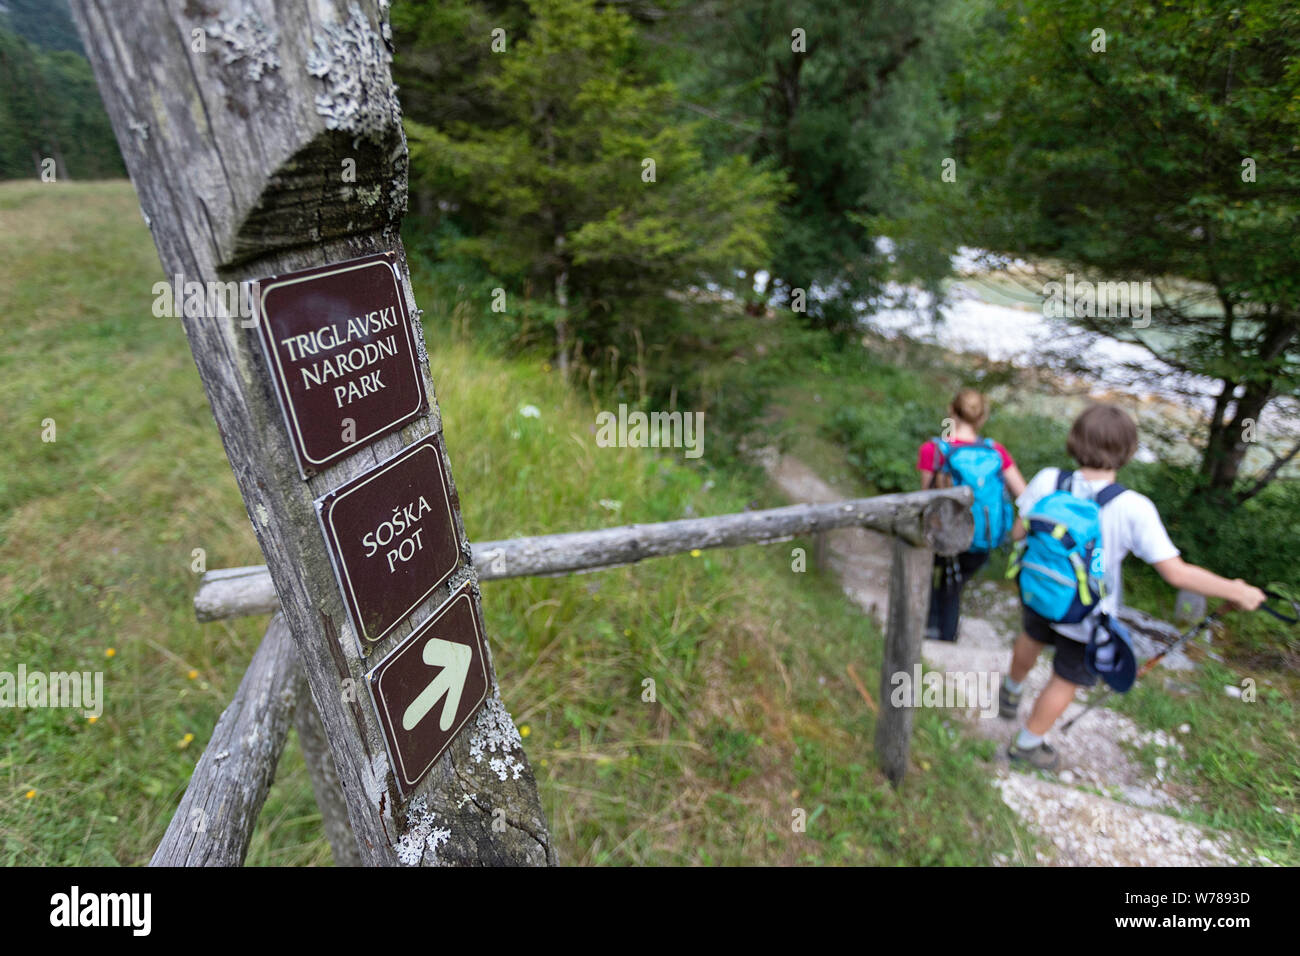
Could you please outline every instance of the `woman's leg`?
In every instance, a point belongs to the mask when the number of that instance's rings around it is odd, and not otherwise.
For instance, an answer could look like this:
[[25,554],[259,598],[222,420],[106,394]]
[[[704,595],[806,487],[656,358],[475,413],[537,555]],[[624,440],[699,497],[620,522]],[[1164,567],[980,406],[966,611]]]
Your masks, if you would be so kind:
[[955,642],[958,636],[961,594],[967,582],[989,559],[988,553],[966,552],[949,561],[949,567],[938,624],[940,640]]
[[960,574],[957,560],[952,557],[935,555],[934,562],[929,615],[926,636],[932,639],[947,641],[955,641],[956,623],[960,590]]
[[939,555],[935,555],[933,561],[930,595],[925,635],[926,639],[935,640],[939,639],[941,628],[941,613],[944,600],[943,582],[944,574],[944,563],[947,559]]

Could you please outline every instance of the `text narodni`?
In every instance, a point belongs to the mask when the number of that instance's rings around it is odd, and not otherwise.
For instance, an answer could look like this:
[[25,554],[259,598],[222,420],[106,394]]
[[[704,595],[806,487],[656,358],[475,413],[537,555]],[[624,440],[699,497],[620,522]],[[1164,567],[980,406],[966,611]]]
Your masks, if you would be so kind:
[[348,319],[345,329],[340,333],[338,326],[333,324],[281,339],[280,343],[288,351],[293,362],[300,362],[305,357],[344,348],[357,341],[363,342],[332,357],[328,356],[299,367],[304,391],[356,373],[363,373],[360,378],[332,386],[333,397],[338,408],[386,387],[380,376],[383,369],[368,371],[382,359],[398,355],[398,340],[396,332],[374,342],[366,341],[379,332],[398,329],[397,309],[390,307]]

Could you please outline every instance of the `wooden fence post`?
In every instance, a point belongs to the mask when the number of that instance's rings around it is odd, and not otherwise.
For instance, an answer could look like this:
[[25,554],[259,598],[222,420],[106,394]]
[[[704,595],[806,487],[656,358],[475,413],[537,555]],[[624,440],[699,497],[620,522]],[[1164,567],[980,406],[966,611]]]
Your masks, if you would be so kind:
[[330,845],[335,866],[360,866],[362,862],[356,838],[349,821],[347,805],[320,718],[310,697],[306,695],[299,703],[294,716],[294,724],[307,768],[313,792],[322,816],[322,827]]
[[927,611],[933,552],[909,543],[900,536],[892,539],[892,552],[887,623],[881,669],[879,714],[876,727],[875,746],[878,761],[889,780],[896,786],[903,781],[909,757],[913,714],[911,707],[895,707],[891,702],[894,689],[893,675],[900,673],[911,675],[921,660],[921,650]]
[[150,863],[155,866],[240,866],[246,855],[254,825],[272,781],[294,711],[304,704],[310,705],[301,671],[294,662],[298,654],[281,614],[275,614],[261,644],[255,653],[233,700],[221,716],[191,778],[204,781],[204,787],[188,787]]
[[[481,632],[472,654],[477,684],[463,721],[440,675],[404,713],[424,735],[439,715],[453,727],[444,752],[400,784],[391,750],[394,717],[381,717],[375,698],[376,661],[418,643],[405,637],[455,603],[462,631],[481,616],[478,588],[449,465],[440,446],[442,428],[398,227],[406,207],[408,156],[390,64],[388,0],[72,0],[73,13],[173,294],[168,298],[183,323],[224,447],[265,558],[329,744],[363,864],[547,864],[556,860],[533,776],[514,724],[504,710]],[[299,468],[305,439],[291,433],[269,361],[276,343],[259,341],[268,308],[258,292],[252,318],[241,306],[246,282],[378,255],[392,272],[392,310],[406,313],[395,334],[409,334],[410,382],[420,382],[427,401],[313,470]],[[441,471],[447,508],[437,512],[457,567],[408,612],[366,644],[360,615],[346,603],[316,507],[327,495],[426,438],[437,452],[420,474]],[[422,638],[425,665],[412,658],[416,674],[465,673],[449,641]],[[138,289],[141,335],[160,319],[160,287]],[[340,440],[334,417],[310,422]],[[377,503],[384,510],[404,503],[387,498]],[[232,286],[241,307],[229,307]]]
[[[944,554],[956,554],[968,547],[972,534],[969,487],[896,494],[818,504],[802,504],[766,510],[576,532],[475,543],[471,549],[480,580],[588,572],[691,550],[785,541],[803,534],[823,539],[829,530],[857,526],[891,535],[902,535],[908,542]],[[280,604],[265,566],[211,570],[202,577],[194,602],[197,618],[202,621],[273,612]]]

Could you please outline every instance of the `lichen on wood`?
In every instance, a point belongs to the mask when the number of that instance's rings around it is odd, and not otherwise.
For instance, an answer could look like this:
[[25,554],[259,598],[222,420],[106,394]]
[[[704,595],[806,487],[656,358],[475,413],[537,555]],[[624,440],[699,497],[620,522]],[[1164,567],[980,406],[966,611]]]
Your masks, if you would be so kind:
[[437,849],[450,839],[451,829],[437,825],[438,816],[436,812],[428,808],[426,797],[420,796],[409,805],[406,816],[407,828],[397,844],[397,856],[401,863],[408,866],[418,866],[428,854],[430,865],[438,865]]
[[267,25],[255,10],[245,10],[239,17],[226,16],[210,24],[205,28],[207,35],[224,43],[222,50],[222,61],[226,66],[246,60],[245,73],[250,81],[259,82],[265,73],[279,69],[281,64],[277,51],[279,36],[275,29]]
[[392,57],[382,36],[374,30],[358,5],[352,2],[346,22],[325,24],[317,33],[306,61],[308,73],[325,81],[326,90],[315,97],[317,112],[324,117],[327,129],[340,130],[379,142],[401,121],[401,111],[395,86],[391,80],[390,66]]
[[496,755],[489,757],[489,768],[502,781],[509,779],[519,779],[526,768],[514,755],[514,751],[523,749],[522,740],[510,714],[506,710],[495,687],[493,692],[479,712],[471,732],[469,752],[476,764],[481,764],[486,755]]

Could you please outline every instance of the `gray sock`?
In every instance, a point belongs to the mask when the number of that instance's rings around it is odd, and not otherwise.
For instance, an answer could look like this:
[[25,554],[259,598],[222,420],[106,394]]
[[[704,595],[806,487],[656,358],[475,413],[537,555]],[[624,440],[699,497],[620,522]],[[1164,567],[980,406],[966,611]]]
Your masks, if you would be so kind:
[[1043,743],[1044,737],[1031,733],[1028,729],[1022,728],[1016,738],[1015,743],[1018,748],[1030,750],[1035,749]]
[[1018,682],[1011,679],[1009,675],[1004,675],[1004,685],[1009,692],[1014,693],[1020,693],[1023,687],[1023,682]]

